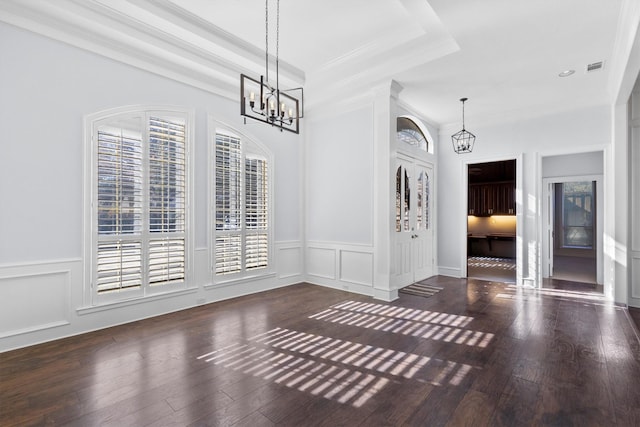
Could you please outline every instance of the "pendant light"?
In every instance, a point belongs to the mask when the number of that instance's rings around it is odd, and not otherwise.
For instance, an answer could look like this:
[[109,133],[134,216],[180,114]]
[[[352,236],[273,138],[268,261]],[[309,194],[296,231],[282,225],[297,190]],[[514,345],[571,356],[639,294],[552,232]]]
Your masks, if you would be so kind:
[[465,97],[460,99],[462,103],[462,130],[452,135],[452,139],[453,147],[454,151],[459,154],[467,153],[471,153],[473,149],[476,136],[465,129],[464,120],[464,103],[469,99]]
[[281,130],[285,130],[295,133],[299,133],[299,123],[304,111],[303,100],[303,88],[281,89],[279,83],[279,42],[280,24],[279,0],[276,0],[276,44],[275,67],[275,85],[269,79],[269,40],[268,36],[269,26],[269,0],[265,0],[265,74],[258,80],[241,73],[240,92],[241,116],[247,118],[268,124]]

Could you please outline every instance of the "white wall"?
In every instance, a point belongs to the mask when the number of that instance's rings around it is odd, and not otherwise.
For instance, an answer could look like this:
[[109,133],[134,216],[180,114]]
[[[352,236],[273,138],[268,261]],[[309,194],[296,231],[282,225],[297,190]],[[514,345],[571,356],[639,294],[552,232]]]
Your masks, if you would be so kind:
[[557,177],[563,177],[585,175],[602,175],[604,171],[603,151],[596,151],[598,152],[578,153],[567,155],[557,155],[542,157],[542,178]]
[[521,249],[521,276],[527,283],[534,284],[538,282],[539,242],[537,238],[540,207],[539,193],[541,181],[539,160],[541,156],[562,155],[577,152],[600,151],[611,142],[611,119],[608,106],[587,108],[567,113],[540,117],[514,122],[484,125],[470,120],[467,127],[477,136],[473,153],[460,155],[447,148],[451,134],[460,129],[450,127],[441,129],[440,140],[443,144],[438,156],[439,234],[448,238],[439,240],[438,255],[440,273],[456,276],[463,272],[466,236],[466,182],[465,173],[467,164],[514,158],[518,161],[517,224],[519,236],[517,243]]
[[373,237],[373,225],[372,221],[373,195],[372,179],[373,171],[373,105],[366,105],[360,109],[343,113],[336,116],[315,120],[310,116],[305,129],[307,136],[306,141],[307,213],[307,239],[314,241],[329,241],[371,245]]
[[[2,130],[0,167],[0,350],[16,347],[189,307],[199,303],[208,302],[300,281],[302,277],[302,211],[299,136],[259,124],[243,125],[237,102],[137,69],[0,22],[0,126]],[[85,286],[83,282],[83,116],[114,107],[145,104],[177,106],[195,110],[194,220],[195,262],[192,278],[196,286],[195,290],[134,305],[124,305],[105,310],[78,310]],[[208,265],[211,244],[207,220],[208,196],[207,119],[208,115],[263,143],[272,152],[274,159],[275,262],[278,266],[276,275],[265,280],[243,283],[225,288],[205,288],[211,281]],[[360,234],[354,236],[355,240],[367,240]]]
[[313,283],[372,295],[373,277],[373,172],[374,168],[373,151],[374,114],[372,102],[366,101],[353,109],[346,109],[314,116],[313,112],[306,117],[305,138],[305,151],[306,249],[305,255],[306,280]]

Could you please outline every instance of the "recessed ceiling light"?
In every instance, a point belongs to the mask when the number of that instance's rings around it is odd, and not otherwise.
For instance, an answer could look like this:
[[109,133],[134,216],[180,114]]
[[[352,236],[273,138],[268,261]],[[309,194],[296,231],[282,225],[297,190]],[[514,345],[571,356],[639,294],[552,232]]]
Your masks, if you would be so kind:
[[559,72],[559,77],[566,77],[574,74],[575,72],[575,70],[571,69],[563,71],[560,74]]

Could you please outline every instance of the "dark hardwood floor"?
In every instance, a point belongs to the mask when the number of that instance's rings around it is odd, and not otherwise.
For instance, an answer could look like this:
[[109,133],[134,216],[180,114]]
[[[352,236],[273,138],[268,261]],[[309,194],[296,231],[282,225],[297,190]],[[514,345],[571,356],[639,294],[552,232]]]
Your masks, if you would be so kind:
[[435,277],[426,282],[445,288],[430,298],[403,294],[391,305],[351,293],[302,284],[205,306],[6,353],[0,354],[0,425],[155,426],[219,425],[250,426],[382,426],[405,425],[434,426],[507,426],[530,425],[567,426],[640,426],[640,345],[627,311],[603,301],[601,295],[556,289],[531,290],[495,282]]

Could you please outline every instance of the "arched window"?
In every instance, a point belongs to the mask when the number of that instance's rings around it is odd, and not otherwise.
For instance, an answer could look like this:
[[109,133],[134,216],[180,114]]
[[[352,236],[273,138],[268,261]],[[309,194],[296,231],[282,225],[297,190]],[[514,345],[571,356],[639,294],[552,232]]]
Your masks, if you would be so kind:
[[88,274],[91,279],[91,300],[94,305],[112,301],[150,295],[186,287],[189,244],[189,203],[188,154],[191,116],[185,111],[138,108],[134,109],[120,109],[87,117],[88,158],[92,178],[88,196],[91,219],[87,225],[91,251]]
[[402,116],[397,118],[397,136],[399,140],[427,152],[430,150],[429,141],[416,122],[408,117]]
[[215,276],[220,277],[224,276],[225,280],[258,274],[259,270],[266,271],[270,264],[271,241],[270,188],[270,156],[266,150],[249,139],[224,129],[216,129],[214,142],[213,168],[215,172],[213,178],[214,197],[213,210],[214,249],[213,259]]

